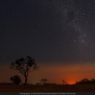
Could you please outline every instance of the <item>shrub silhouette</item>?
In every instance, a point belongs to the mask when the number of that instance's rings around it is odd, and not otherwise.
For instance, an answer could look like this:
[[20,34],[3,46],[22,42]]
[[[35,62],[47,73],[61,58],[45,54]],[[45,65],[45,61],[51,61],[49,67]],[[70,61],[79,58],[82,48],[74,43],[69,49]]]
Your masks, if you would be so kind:
[[66,85],[68,83],[64,80],[62,80],[63,85]]
[[76,83],[77,84],[95,84],[95,79],[90,79],[92,80],[87,79],[83,79]]
[[79,81],[75,84],[85,84],[89,83],[89,80],[87,79],[83,79]]
[[32,57],[28,56],[26,58],[22,58],[18,59],[15,61],[11,63],[11,68],[18,70],[24,77],[24,84],[26,85],[27,84],[29,72],[31,68],[34,69],[38,68],[37,67],[37,66],[34,59]]
[[95,84],[95,79],[91,79],[91,82]]
[[10,79],[14,84],[19,85],[21,82],[21,80],[19,76],[17,75],[10,77]]
[[47,84],[48,80],[49,79],[43,78],[40,80],[41,84],[45,85],[43,84]]

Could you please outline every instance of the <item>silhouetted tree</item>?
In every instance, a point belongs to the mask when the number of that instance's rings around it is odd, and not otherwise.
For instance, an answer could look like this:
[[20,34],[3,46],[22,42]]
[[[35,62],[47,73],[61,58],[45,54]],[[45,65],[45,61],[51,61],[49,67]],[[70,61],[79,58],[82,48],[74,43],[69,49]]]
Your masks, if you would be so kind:
[[64,80],[62,80],[63,85],[66,85],[68,83]]
[[19,85],[21,82],[21,80],[19,76],[17,75],[10,77],[10,79],[14,84]]
[[24,77],[24,84],[27,84],[29,72],[31,68],[34,69],[38,68],[37,67],[37,66],[34,59],[32,57],[28,56],[26,58],[22,58],[18,59],[14,62],[11,63],[11,67],[19,71]]
[[41,84],[47,84],[48,80],[45,78],[44,78],[40,80]]

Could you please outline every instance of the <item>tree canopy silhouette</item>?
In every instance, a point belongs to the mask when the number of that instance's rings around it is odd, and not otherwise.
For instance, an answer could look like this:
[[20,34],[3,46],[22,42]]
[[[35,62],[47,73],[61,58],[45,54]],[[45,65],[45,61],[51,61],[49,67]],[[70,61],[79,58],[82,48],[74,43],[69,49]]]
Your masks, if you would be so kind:
[[31,68],[34,69],[36,69],[37,65],[35,62],[35,61],[32,57],[28,56],[27,57],[18,59],[11,63],[11,68],[18,70],[24,77],[24,84],[27,84],[29,72]]

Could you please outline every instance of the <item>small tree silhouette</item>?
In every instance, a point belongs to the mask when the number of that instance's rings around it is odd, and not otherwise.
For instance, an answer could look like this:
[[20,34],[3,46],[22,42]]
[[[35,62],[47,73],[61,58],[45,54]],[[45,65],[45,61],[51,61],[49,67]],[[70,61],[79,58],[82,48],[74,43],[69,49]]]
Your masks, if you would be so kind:
[[48,80],[49,79],[43,78],[40,80],[41,84],[47,84]]
[[14,84],[19,85],[21,82],[21,80],[19,76],[17,75],[10,77],[10,79]]
[[63,85],[66,85],[68,83],[64,80],[62,80]]
[[14,62],[11,63],[11,68],[13,68],[19,71],[24,77],[24,83],[26,86],[28,79],[29,71],[32,67],[32,69],[36,69],[37,67],[37,66],[34,59],[32,57],[28,56],[26,58],[22,58],[18,59]]

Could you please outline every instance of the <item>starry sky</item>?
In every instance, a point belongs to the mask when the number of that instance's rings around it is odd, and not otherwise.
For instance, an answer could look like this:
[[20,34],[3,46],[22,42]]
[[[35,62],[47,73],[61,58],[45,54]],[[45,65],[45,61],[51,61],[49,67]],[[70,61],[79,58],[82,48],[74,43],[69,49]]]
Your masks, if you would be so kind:
[[10,61],[20,57],[29,55],[33,57],[39,62],[65,62],[69,61],[69,62],[90,61],[95,61],[95,33],[95,1],[93,0],[0,0],[0,63],[5,63],[10,62]]

